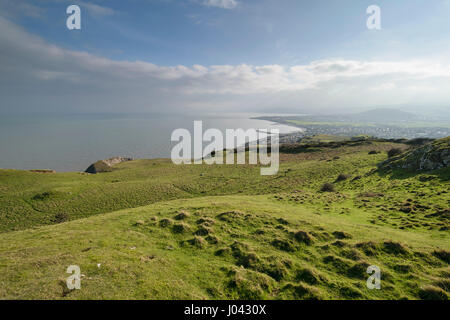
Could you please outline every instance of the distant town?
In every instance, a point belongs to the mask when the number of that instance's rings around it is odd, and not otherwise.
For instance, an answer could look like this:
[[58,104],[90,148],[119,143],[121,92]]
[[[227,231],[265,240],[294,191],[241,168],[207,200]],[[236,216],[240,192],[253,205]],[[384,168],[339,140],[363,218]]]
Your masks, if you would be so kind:
[[396,110],[381,109],[377,109],[366,112],[357,114],[336,116],[332,115],[328,116],[271,116],[257,117],[257,119],[270,121],[286,125],[302,128],[303,130],[282,136],[283,143],[292,143],[299,142],[306,137],[310,137],[320,135],[327,135],[340,136],[349,138],[353,137],[362,136],[391,139],[399,139],[403,138],[407,139],[422,138],[442,138],[450,135],[450,121],[433,121],[428,119],[424,119],[412,114]]

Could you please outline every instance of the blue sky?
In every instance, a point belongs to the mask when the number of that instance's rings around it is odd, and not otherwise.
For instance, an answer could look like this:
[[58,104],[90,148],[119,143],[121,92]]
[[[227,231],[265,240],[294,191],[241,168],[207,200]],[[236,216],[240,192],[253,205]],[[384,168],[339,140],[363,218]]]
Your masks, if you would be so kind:
[[[64,101],[73,99],[69,92],[71,88],[83,97],[84,106],[93,99],[101,110],[120,111],[120,102],[101,98],[99,92],[108,92],[107,88],[120,88],[125,94],[127,89],[120,81],[136,81],[142,91],[130,90],[134,103],[131,109],[142,112],[153,108],[145,106],[148,100],[171,109],[183,104],[190,110],[200,110],[214,105],[222,109],[226,98],[226,108],[239,109],[244,105],[246,110],[300,112],[306,109],[328,110],[332,107],[337,110],[384,105],[402,105],[417,109],[424,105],[433,106],[438,110],[447,109],[449,100],[446,68],[450,54],[450,0],[332,0],[310,1],[288,0],[60,0],[0,0],[0,39],[8,49],[0,58],[9,74],[3,104],[26,110],[38,94],[43,102],[40,108],[54,110]],[[69,4],[78,4],[82,11],[82,31],[68,30],[65,25],[67,17],[66,9]],[[366,25],[366,8],[373,3],[381,7],[382,30],[367,30]],[[97,77],[102,84],[96,90],[79,79]],[[50,88],[55,85],[61,86],[62,96],[50,98]],[[19,75],[26,63],[37,70]],[[144,76],[146,85],[159,88],[149,95],[144,84]],[[45,57],[55,52],[54,47],[61,52],[47,62]],[[65,65],[65,61],[82,66],[71,69]],[[86,107],[72,106],[66,107],[86,112]],[[129,72],[132,79],[125,79],[123,73]],[[12,72],[17,79],[15,84],[10,76]],[[23,62],[17,60],[22,57],[31,57]],[[116,69],[114,75],[105,67]],[[85,71],[86,61],[92,68]],[[240,90],[249,81],[251,86]],[[358,82],[366,87],[358,89]],[[7,34],[16,34],[14,39]],[[35,90],[29,87],[35,83]],[[67,87],[62,87],[66,79]]]
[[[227,1],[235,6],[230,9],[205,5],[208,0],[120,0],[52,1],[23,1],[36,9],[39,15],[16,12],[16,21],[28,30],[41,36],[50,42],[75,50],[84,50],[114,59],[127,60],[142,60],[161,65],[188,65],[239,64],[243,63],[258,65],[273,64],[292,65],[333,57],[356,59],[404,58],[435,54],[437,49],[443,53],[449,53],[450,25],[450,2],[445,0],[434,1],[416,0],[382,1],[341,0],[337,1],[255,0]],[[71,3],[79,4],[82,10],[82,31],[70,31],[65,28],[66,8]],[[366,29],[366,8],[372,4],[378,4],[382,10],[382,31],[371,31]]]

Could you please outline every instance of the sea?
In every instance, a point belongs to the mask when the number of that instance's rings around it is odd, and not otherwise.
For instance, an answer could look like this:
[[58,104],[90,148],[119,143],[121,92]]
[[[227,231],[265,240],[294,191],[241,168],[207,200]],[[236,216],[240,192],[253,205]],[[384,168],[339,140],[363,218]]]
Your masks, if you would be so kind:
[[170,158],[172,148],[177,142],[171,142],[171,134],[176,129],[183,128],[189,130],[193,136],[194,121],[199,120],[203,121],[203,130],[214,128],[221,130],[225,136],[225,129],[277,129],[282,133],[291,133],[301,129],[264,120],[251,119],[254,117],[271,115],[269,114],[228,113],[218,114],[180,115],[145,114],[116,114],[104,113],[102,114],[28,114],[0,115],[0,168],[7,169],[50,169],[58,172],[83,171],[91,164],[99,160],[118,156],[131,157],[137,159],[164,158]]

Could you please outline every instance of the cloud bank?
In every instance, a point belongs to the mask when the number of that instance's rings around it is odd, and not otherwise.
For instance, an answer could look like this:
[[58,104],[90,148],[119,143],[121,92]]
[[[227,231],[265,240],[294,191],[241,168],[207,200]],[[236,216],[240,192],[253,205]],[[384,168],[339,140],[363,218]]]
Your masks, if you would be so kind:
[[181,66],[159,66],[145,61],[116,61],[85,52],[68,50],[51,44],[27,32],[5,18],[0,17],[0,108],[0,112],[153,112],[176,113],[227,112],[326,112],[330,113],[382,105],[442,105],[450,101],[450,65],[444,61],[422,60],[400,61],[361,61],[341,59],[333,59],[314,61],[308,64],[292,66],[269,65],[263,66],[243,65]]

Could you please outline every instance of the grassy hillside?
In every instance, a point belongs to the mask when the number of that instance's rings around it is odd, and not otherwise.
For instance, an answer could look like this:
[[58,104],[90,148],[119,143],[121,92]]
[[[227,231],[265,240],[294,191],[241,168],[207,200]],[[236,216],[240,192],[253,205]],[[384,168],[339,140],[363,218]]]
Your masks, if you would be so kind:
[[[281,155],[281,167],[278,176],[261,176],[259,167],[250,165],[195,165],[175,166],[169,159],[139,160],[122,163],[113,167],[113,171],[94,175],[79,173],[41,173],[12,170],[0,170],[0,232],[23,229],[35,226],[55,223],[56,215],[63,213],[71,220],[90,216],[96,214],[141,206],[164,200],[197,197],[208,195],[241,194],[264,194],[304,187],[314,189],[324,181],[344,170],[351,172],[357,170],[365,170],[386,158],[385,151],[396,145],[388,143],[375,143],[366,145],[337,148],[314,148],[312,152]],[[376,155],[367,155],[368,151],[373,149],[384,152]],[[292,170],[287,175],[283,174],[286,169]],[[361,153],[355,157],[355,151]]]
[[[448,223],[450,202],[449,185],[450,169],[416,173],[397,170],[389,172],[378,171],[376,165],[387,158],[386,151],[394,147],[406,149],[406,145],[370,141],[338,148],[322,147],[281,155],[281,168],[277,176],[260,176],[258,166],[175,166],[168,160],[140,160],[119,164],[110,172],[94,175],[71,173],[36,173],[8,170],[0,171],[0,273],[0,298],[89,299],[260,299],[406,299],[448,298],[450,280]],[[70,265],[80,265],[82,274],[82,290],[68,291],[65,285],[66,269]],[[366,289],[367,269],[368,265],[377,265],[382,271],[381,291]],[[329,192],[319,191],[326,182],[330,184]]]

